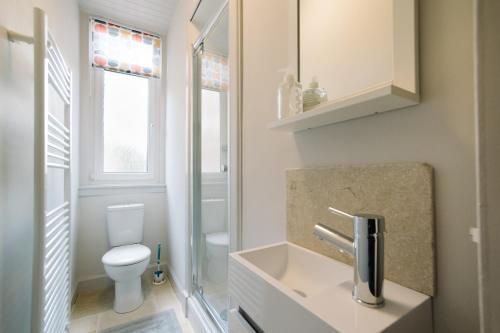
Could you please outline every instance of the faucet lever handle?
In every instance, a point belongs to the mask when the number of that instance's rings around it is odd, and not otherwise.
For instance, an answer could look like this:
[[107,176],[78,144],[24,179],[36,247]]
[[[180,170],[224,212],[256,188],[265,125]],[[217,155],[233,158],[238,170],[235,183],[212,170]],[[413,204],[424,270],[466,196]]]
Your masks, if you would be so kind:
[[340,210],[336,209],[332,207],[329,207],[328,210],[332,213],[341,217],[352,219],[354,219],[354,216]]
[[379,234],[385,232],[385,226],[384,217],[382,216],[370,214],[358,214],[352,215],[332,207],[329,207],[328,210],[332,213],[338,216],[351,219],[354,224],[354,233],[365,234],[371,235],[374,234]]

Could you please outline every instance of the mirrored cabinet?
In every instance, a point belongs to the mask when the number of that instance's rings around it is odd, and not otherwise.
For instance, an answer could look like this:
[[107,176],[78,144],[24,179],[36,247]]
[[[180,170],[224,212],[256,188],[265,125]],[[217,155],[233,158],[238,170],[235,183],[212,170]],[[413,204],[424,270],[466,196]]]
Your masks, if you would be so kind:
[[313,128],[419,104],[417,0],[289,0],[289,66],[305,89],[319,86],[327,95],[320,103],[306,109],[302,113],[270,123],[268,127],[273,130],[296,131]]

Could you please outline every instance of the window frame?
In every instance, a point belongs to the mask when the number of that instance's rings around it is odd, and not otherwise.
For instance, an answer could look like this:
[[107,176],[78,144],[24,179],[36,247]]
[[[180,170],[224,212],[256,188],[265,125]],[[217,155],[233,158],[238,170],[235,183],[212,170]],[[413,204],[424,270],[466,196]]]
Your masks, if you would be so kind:
[[[93,170],[90,176],[91,181],[97,183],[114,183],[118,184],[143,183],[160,183],[161,177],[160,172],[161,154],[160,150],[161,144],[161,128],[160,99],[161,79],[144,77],[148,82],[148,137],[147,172],[104,172],[104,75],[106,70],[102,68],[92,67],[93,85],[93,91],[91,104],[94,112],[93,131],[93,160],[94,158]],[[131,75],[133,74],[116,73],[122,75]]]

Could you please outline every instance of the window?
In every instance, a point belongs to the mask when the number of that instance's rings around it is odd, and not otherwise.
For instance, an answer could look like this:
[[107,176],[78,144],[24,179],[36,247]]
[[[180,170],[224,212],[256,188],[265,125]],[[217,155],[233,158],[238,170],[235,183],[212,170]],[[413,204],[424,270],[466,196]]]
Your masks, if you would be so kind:
[[120,74],[104,71],[103,108],[103,173],[148,173],[148,162],[149,102],[148,79],[142,77]]
[[155,79],[114,72],[94,67],[94,111],[95,115],[94,130],[95,145],[94,143],[95,160],[93,180],[98,181],[154,181],[159,179],[160,136],[159,125],[160,120],[158,104],[159,88],[159,80]]
[[91,18],[89,26],[91,33],[89,49],[93,86],[92,100],[94,120],[92,136],[94,140],[93,148],[94,154],[94,166],[90,176],[91,180],[98,182],[115,182],[119,183],[140,182],[155,183],[161,181],[161,141],[160,110],[161,42],[160,37],[148,33],[130,29],[112,22]]
[[221,101],[220,93],[212,90],[202,89],[202,110],[201,114],[202,134],[201,150],[202,164],[202,173],[211,173],[220,172],[221,164],[221,152],[220,113]]
[[202,171],[205,175],[210,174],[217,174],[226,170],[227,160],[227,136],[226,132],[227,120],[227,95],[229,76],[228,62],[226,57],[209,52],[205,50],[202,55],[201,62],[201,122],[202,140],[201,147]]

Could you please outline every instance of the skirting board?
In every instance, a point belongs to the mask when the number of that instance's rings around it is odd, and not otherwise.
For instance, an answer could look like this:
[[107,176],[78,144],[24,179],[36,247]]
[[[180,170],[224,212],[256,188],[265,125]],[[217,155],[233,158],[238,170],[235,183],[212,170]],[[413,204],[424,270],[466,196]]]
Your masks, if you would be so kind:
[[186,290],[183,288],[178,279],[171,271],[168,266],[167,264],[166,267],[165,271],[175,293],[180,303],[181,303],[184,315],[187,317],[187,308],[188,300],[189,296]]
[[[73,297],[74,301],[76,298],[79,293],[92,291],[105,289],[113,286],[113,282],[108,276],[104,274],[105,275],[98,275],[94,277],[78,281],[76,291]],[[152,279],[152,275],[156,268],[156,264],[150,264],[142,277],[143,283],[151,283]],[[166,264],[161,264],[160,268],[167,272],[167,268]]]
[[213,323],[211,319],[208,315],[204,310],[202,306],[199,302],[195,297],[188,297],[188,315],[187,317],[195,333],[218,333],[219,331]]
[[165,271],[171,283],[175,293],[180,303],[181,303],[184,314],[191,324],[194,332],[199,333],[215,333],[219,331],[213,323],[211,319],[208,315],[204,310],[202,306],[199,302],[195,297],[190,297],[187,291],[181,287],[181,285],[177,277],[167,268]]

